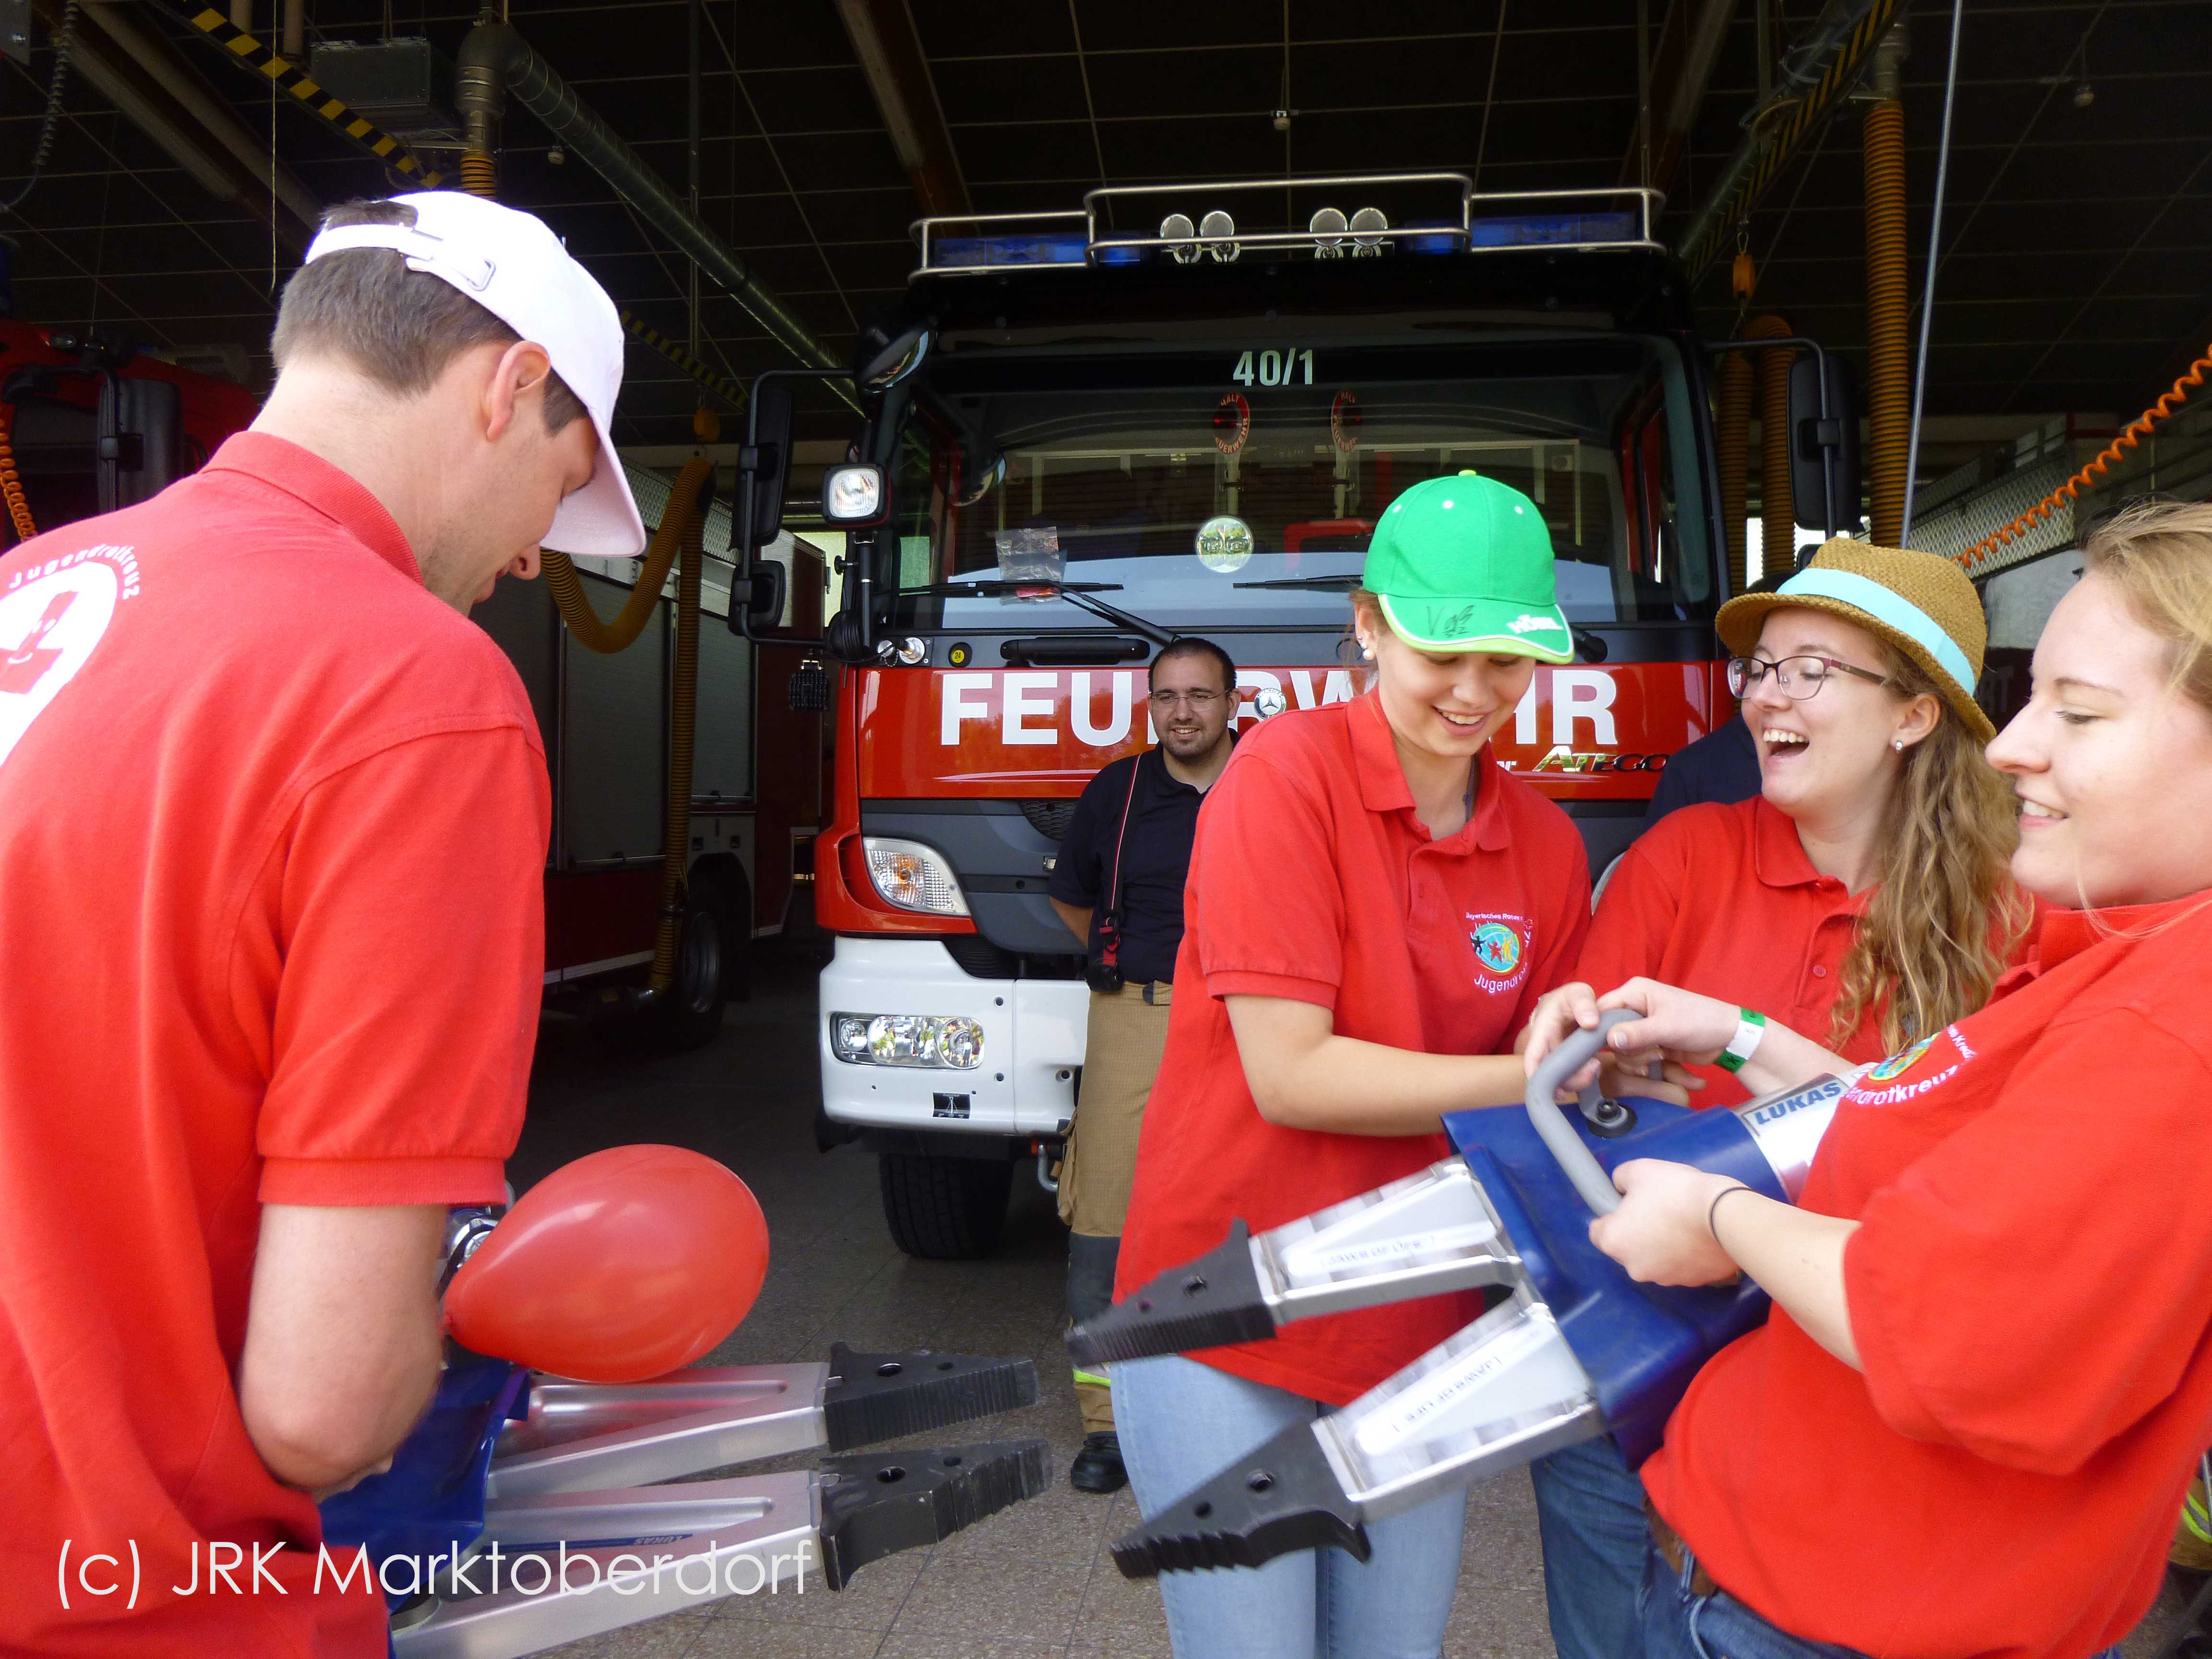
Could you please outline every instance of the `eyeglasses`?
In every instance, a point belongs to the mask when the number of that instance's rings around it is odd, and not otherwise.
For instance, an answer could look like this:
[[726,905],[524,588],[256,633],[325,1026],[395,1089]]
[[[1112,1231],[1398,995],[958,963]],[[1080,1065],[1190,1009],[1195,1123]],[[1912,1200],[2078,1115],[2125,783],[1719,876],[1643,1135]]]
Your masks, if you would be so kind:
[[1170,691],[1154,691],[1149,694],[1149,700],[1153,708],[1163,711],[1170,710],[1179,703],[1185,704],[1195,714],[1205,714],[1218,703],[1225,700],[1224,694],[1208,690],[1199,690],[1185,693]]
[[1888,678],[1832,658],[1802,654],[1771,662],[1751,657],[1735,657],[1727,662],[1727,684],[1731,695],[1741,700],[1771,675],[1784,695],[1796,701],[1806,701],[1815,696],[1832,674],[1850,675],[1881,686],[1889,684]]

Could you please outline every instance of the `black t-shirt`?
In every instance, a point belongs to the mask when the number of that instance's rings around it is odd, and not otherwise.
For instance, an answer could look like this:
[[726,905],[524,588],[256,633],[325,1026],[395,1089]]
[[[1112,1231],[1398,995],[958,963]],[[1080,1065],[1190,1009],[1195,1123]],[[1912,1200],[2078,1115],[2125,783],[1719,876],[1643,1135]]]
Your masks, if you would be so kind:
[[[1089,957],[1096,963],[1101,950],[1099,929],[1112,897],[1116,838],[1121,837],[1121,973],[1127,981],[1170,981],[1183,930],[1183,895],[1203,791],[1171,777],[1157,747],[1108,764],[1085,787],[1061,844],[1048,887],[1048,896],[1071,906],[1092,909]],[[1121,833],[1125,802],[1129,805],[1127,833]]]
[[1704,737],[1686,746],[1667,763],[1642,826],[1646,830],[1672,811],[1701,802],[1735,803],[1761,793],[1762,779],[1756,742],[1740,713]]

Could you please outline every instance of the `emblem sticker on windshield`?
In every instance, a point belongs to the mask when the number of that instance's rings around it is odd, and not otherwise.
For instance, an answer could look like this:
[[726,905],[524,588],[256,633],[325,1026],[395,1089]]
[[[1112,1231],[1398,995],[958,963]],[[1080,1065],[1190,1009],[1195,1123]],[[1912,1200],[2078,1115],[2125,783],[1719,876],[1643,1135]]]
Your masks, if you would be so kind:
[[1000,579],[1018,582],[1058,583],[1064,579],[1066,557],[1059,544],[1056,526],[996,531],[994,537]]
[[1249,526],[1240,519],[1223,514],[1208,520],[1200,527],[1195,542],[1195,555],[1206,568],[1218,574],[1229,574],[1242,568],[1252,558],[1255,544]]

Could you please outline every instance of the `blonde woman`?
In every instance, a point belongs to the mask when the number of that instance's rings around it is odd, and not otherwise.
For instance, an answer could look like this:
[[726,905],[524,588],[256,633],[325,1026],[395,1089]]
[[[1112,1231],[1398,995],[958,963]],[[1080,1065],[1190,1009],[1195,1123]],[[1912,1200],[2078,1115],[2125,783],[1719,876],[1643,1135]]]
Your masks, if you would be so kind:
[[[2035,650],[2033,699],[1987,751],[2016,793],[2021,833],[2010,872],[2045,903],[2032,955],[1978,1012],[1923,1031],[1845,1092],[1794,1207],[1680,1164],[1635,1160],[1615,1170],[1624,1203],[1591,1237],[1640,1281],[1690,1285],[1747,1273],[1774,1299],[1767,1324],[1717,1354],[1696,1377],[1642,1476],[1651,1505],[1638,1634],[1645,1659],[1752,1652],[1772,1659],[1850,1659],[1854,1654],[2075,1659],[2119,1641],[2154,1600],[2175,1513],[2212,1426],[2212,1212],[2203,1200],[2212,1146],[2212,507],[2198,505],[2129,513],[2090,538],[2084,578],[2057,605]],[[1709,1060],[1736,1039],[1741,1010],[1729,1001],[1640,979],[1598,1000],[1644,1015],[1608,1035],[1620,1057]],[[1796,1086],[1842,1064],[1814,1038],[1771,1026],[1741,1071],[1753,1089]]]
[[[2006,870],[2018,833],[2010,793],[1981,754],[1995,731],[1972,696],[1986,641],[1983,612],[1971,581],[1948,559],[1837,538],[1776,591],[1733,599],[1717,617],[1734,690],[1758,750],[1762,793],[1741,804],[1692,805],[1664,817],[1629,849],[1605,889],[1571,986],[1548,1000],[1534,1022],[1532,1047],[1549,1048],[1593,994],[1642,976],[1686,988],[1820,1038],[1848,1060],[1874,1061],[1980,1007],[2018,950],[2032,911]],[[1642,1488],[1608,1439],[1557,1452],[1534,1467],[1553,1630],[1563,1659],[1613,1659],[1631,1652],[1646,1539]],[[1698,1106],[1735,1104],[1747,1096],[1728,1056],[1695,1067]]]

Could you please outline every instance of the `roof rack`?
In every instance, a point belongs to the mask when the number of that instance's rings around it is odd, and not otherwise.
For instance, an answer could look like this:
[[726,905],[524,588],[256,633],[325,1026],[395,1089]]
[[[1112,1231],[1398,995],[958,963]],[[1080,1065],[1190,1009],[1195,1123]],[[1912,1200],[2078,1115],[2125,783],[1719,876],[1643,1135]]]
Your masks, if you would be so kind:
[[[1377,256],[1392,248],[1406,252],[1479,254],[1511,251],[1664,250],[1653,228],[1665,198],[1657,191],[1632,187],[1477,193],[1468,176],[1449,173],[1383,173],[1100,188],[1086,193],[1081,210],[925,217],[912,227],[922,255],[915,276],[995,275],[1014,267],[1064,268],[1135,265],[1165,258],[1176,262],[1233,261],[1249,249],[1305,252],[1320,258]],[[1350,191],[1390,199],[1398,209],[1396,222],[1379,207],[1362,205],[1348,214],[1334,203],[1316,209],[1304,228],[1240,229],[1220,199],[1281,197],[1285,222],[1295,220],[1297,198]],[[1115,228],[1133,209],[1148,226],[1155,211],[1162,215],[1156,234]]]

